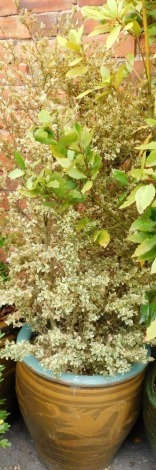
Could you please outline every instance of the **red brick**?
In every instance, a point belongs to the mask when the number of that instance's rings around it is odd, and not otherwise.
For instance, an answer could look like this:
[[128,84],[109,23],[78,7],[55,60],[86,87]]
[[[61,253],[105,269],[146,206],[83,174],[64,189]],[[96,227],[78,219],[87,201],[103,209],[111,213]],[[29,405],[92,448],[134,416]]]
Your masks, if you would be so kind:
[[[151,54],[155,54],[156,50],[156,38],[155,38],[153,43],[150,47],[150,52]],[[143,54],[145,54],[145,44],[144,37],[142,37],[140,41],[140,44]]]
[[[91,19],[88,19],[84,20],[80,11],[78,11],[72,15],[71,23],[76,24],[79,26],[84,25],[84,34],[88,34],[87,35],[99,24],[98,22]],[[63,20],[65,24],[66,20],[66,16],[65,13],[61,12],[63,13],[59,15],[62,16],[62,20]]]
[[2,169],[2,167],[8,168],[6,169],[10,171],[12,168],[12,163],[5,155],[1,154],[0,155],[0,169]]
[[[124,57],[130,52],[134,53],[135,51],[135,42],[133,38],[127,35],[126,36],[121,35],[120,38],[120,40],[118,44],[115,44],[114,49],[112,46],[112,50],[115,55],[116,56],[120,58]],[[84,42],[87,43],[93,43],[93,38],[96,43],[98,43],[100,40],[100,43],[105,43],[107,38],[107,34],[103,35],[93,37],[84,36]]]
[[[8,17],[1,17],[0,20],[0,39],[8,38],[25,39],[29,39],[30,35],[27,29],[19,20],[18,16],[10,16]],[[43,34],[45,33],[45,29],[48,34],[52,29],[52,35],[56,35],[57,31],[57,21],[58,15],[54,13],[47,13],[43,14],[38,14],[37,16],[38,24],[42,23],[46,26],[43,30]],[[35,33],[35,30],[32,32]]]
[[4,263],[6,262],[6,254],[4,252],[2,248],[0,248],[0,261]]
[[131,53],[135,54],[135,41],[133,37],[128,35],[123,35],[121,34],[119,43],[115,45],[115,51],[117,56],[120,57],[125,57],[128,53],[133,52]]
[[100,6],[104,4],[105,2],[106,4],[106,0],[78,0],[78,4],[80,7],[85,6]]
[[3,199],[2,199],[1,203],[1,207],[3,207],[7,212],[9,210],[9,206],[8,199],[6,194],[2,194]]
[[29,38],[30,36],[25,26],[20,23],[17,16],[11,16],[7,17],[1,17],[0,20],[0,39],[7,38]]
[[10,191],[15,191],[18,185],[18,184],[17,180],[11,180],[8,176],[7,179],[7,190]]
[[[138,58],[136,61],[135,59],[134,66],[134,67],[136,71],[139,75],[143,75],[145,72],[144,65],[143,67],[143,62],[140,58],[140,61]],[[155,75],[156,70],[155,69],[154,65],[152,65],[151,70],[153,75]]]
[[[77,0],[21,0],[19,9],[25,8],[29,11],[32,11],[36,13],[59,11],[71,10],[73,5],[77,4]],[[0,0],[0,16],[9,16],[17,14],[17,9],[13,1],[14,0]]]
[[[137,73],[137,74],[142,75],[144,74],[144,68],[142,60],[136,60],[134,63],[134,68]],[[136,76],[135,72],[132,74]]]
[[84,34],[88,34],[93,31],[93,30],[97,25],[98,27],[98,22],[91,19],[87,19],[89,20],[85,20],[84,25]]
[[15,14],[17,13],[17,9],[14,3],[13,4],[13,0],[0,0],[0,16],[5,16]]
[[25,8],[34,12],[38,13],[42,12],[46,12],[61,11],[70,10],[75,3],[76,5],[76,0],[22,0],[20,4],[20,8]]

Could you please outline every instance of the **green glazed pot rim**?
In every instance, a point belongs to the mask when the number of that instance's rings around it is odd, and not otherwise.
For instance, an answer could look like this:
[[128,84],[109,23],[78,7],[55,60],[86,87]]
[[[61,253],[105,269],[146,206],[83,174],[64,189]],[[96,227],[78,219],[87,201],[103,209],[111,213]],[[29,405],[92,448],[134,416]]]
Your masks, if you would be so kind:
[[[85,375],[77,375],[70,373],[63,373],[57,378],[53,376],[52,371],[44,369],[41,365],[39,361],[33,355],[29,355],[24,357],[23,362],[26,365],[31,369],[37,374],[49,380],[65,384],[66,385],[81,387],[93,387],[108,386],[121,383],[131,379],[142,372],[147,367],[147,363],[136,363],[132,365],[129,371],[123,374],[118,373],[114,376],[93,375],[89,376]],[[30,341],[32,334],[32,328],[28,325],[24,325],[19,332],[17,336],[16,342],[18,343],[24,341]],[[147,357],[151,356],[150,355],[150,347],[146,347],[147,349]]]

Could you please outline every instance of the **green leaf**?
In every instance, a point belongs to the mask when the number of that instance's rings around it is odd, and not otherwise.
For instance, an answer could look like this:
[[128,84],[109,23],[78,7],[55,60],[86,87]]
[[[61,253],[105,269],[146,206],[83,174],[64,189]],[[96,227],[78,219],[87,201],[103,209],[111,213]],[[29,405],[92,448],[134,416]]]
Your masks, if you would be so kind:
[[70,169],[65,172],[71,177],[75,179],[85,179],[88,177],[80,171],[75,167],[75,168]]
[[141,186],[137,191],[135,197],[137,209],[140,214],[142,214],[146,208],[150,205],[153,200],[155,196],[155,188],[153,184],[149,184],[147,185]]
[[150,16],[154,17],[155,19],[156,17],[156,9],[152,9],[152,11],[150,8]]
[[62,158],[57,157],[57,161],[60,165],[62,168],[67,169],[71,167],[71,162],[68,158],[60,157]]
[[147,303],[146,304],[142,304],[140,308],[141,317],[140,319],[140,323],[143,323],[148,321],[150,311],[149,306],[149,300],[146,294],[145,297],[147,301]]
[[78,66],[73,68],[67,72],[66,77],[71,78],[76,78],[86,74],[88,70],[88,68],[89,67],[85,66],[81,65],[83,66]]
[[154,228],[156,224],[155,222],[149,219],[145,219],[144,217],[140,217],[135,221],[133,222],[129,230],[132,231],[141,230],[139,231],[148,232],[153,232]]
[[94,91],[93,89],[89,89],[85,91],[80,94],[75,98],[77,99],[81,99]]
[[82,7],[81,10],[82,15],[88,18],[93,19],[98,21],[99,19],[100,21],[104,19],[104,16],[102,10],[101,10],[96,7],[90,7],[84,6],[86,7]]
[[84,149],[86,149],[89,145],[92,140],[93,136],[93,130],[89,131],[90,130],[86,127],[88,126],[84,126],[82,129],[81,136],[81,143]]
[[94,234],[94,241],[96,241],[104,248],[106,248],[110,241],[110,236],[108,232],[109,231],[107,231],[103,229],[99,230],[97,230]]
[[143,150],[156,150],[156,142],[154,141],[148,144],[144,144],[137,147],[136,148],[136,149]]
[[77,230],[80,231],[84,229],[90,222],[90,219],[87,217],[86,217],[82,219],[77,223]]
[[109,90],[106,91],[102,93],[101,93],[95,97],[95,101],[97,101],[103,98],[104,97],[108,96],[109,94]]
[[25,170],[26,166],[24,161],[20,153],[16,151],[14,152],[15,158],[15,159],[19,167],[23,170]]
[[119,170],[113,169],[112,172],[113,176],[121,185],[126,186],[130,183],[129,182],[127,175],[126,176],[125,172]]
[[151,274],[156,274],[156,257],[152,264],[151,269]]
[[25,197],[28,198],[36,198],[38,195],[38,193],[34,191],[22,190],[20,190],[20,194]]
[[68,147],[77,140],[77,134],[75,132],[67,134],[62,137],[61,138],[58,143],[59,144],[62,146]]
[[67,42],[67,39],[59,35],[57,35],[57,40],[60,45],[65,48],[66,48],[67,44],[68,40]]
[[107,5],[109,9],[109,10],[113,12],[116,17],[118,13],[118,4],[116,0],[107,0]]
[[134,63],[134,55],[133,53],[129,53],[128,55],[127,53],[126,60],[126,67],[129,73],[131,73],[133,69]]
[[33,181],[33,177],[31,177],[27,180],[26,185],[26,186],[28,189],[29,190],[35,189],[33,188],[34,184]]
[[2,448],[6,448],[11,446],[11,443],[6,439],[1,439],[0,441],[0,445]]
[[83,195],[84,194],[89,191],[92,187],[93,186],[93,182],[90,180],[89,179],[83,187],[81,191]]
[[146,335],[146,342],[150,342],[152,340],[156,337],[156,320],[152,321],[151,325],[147,328]]
[[156,24],[151,24],[153,25],[149,25],[148,28],[148,35],[151,36],[156,36]]
[[57,36],[57,40],[61,47],[65,48],[65,49],[74,51],[75,52],[79,52],[81,50],[80,45],[75,42],[69,41],[65,38],[59,35]]
[[59,188],[60,184],[57,180],[52,180],[54,181],[49,181],[49,183],[47,185],[48,188]]
[[148,118],[146,119],[145,120],[145,121],[149,126],[154,127],[156,126],[156,119]]
[[146,162],[146,166],[148,167],[155,166],[156,164],[156,150],[153,150],[149,155],[147,158]]
[[53,141],[52,136],[49,135],[48,132],[41,128],[38,128],[38,129],[34,131],[34,137],[36,141],[46,145],[50,145]]
[[105,82],[110,83],[110,70],[106,67],[102,65],[100,69],[100,73],[102,78],[102,81]]
[[156,274],[156,257],[152,264],[151,269],[151,274]]
[[117,207],[120,207],[122,203],[126,198],[128,195],[128,191],[123,191],[125,192],[122,192],[118,198],[117,203]]
[[92,150],[89,161],[89,165],[91,169],[91,179],[93,180],[97,177],[97,173],[98,174],[102,164],[102,157],[98,154],[93,151]]
[[153,261],[153,260],[156,256],[156,247],[155,245],[152,249],[147,252],[146,252],[138,257],[138,260],[141,261],[151,261],[149,262]]
[[70,62],[69,61],[69,66],[72,67],[73,67],[82,61],[82,57],[79,57],[75,59]]
[[80,26],[76,31],[76,40],[79,44],[80,43],[83,35],[84,29],[84,25]]
[[104,34],[109,32],[109,28],[108,25],[102,25],[104,24],[100,25],[94,28],[94,29],[89,35],[89,37],[95,36],[100,34]]
[[83,200],[83,196],[82,195],[77,189],[73,189],[74,190],[70,191],[69,197],[70,196],[69,198],[70,202],[72,198],[73,199],[75,203],[76,201],[78,202]]
[[128,236],[127,239],[128,241],[132,241],[134,243],[141,243],[145,240],[150,239],[150,237],[154,236],[148,232],[139,232]]
[[147,239],[140,244],[136,249],[132,257],[141,257],[139,256],[143,255],[148,252],[154,247],[156,247],[156,235],[154,236],[149,239]]
[[82,131],[82,127],[81,126],[77,121],[74,126],[76,130],[80,137]]
[[0,247],[2,247],[6,244],[5,243],[6,238],[5,237],[1,237],[0,235]]
[[75,43],[79,45],[81,44],[81,39],[83,34],[84,26],[81,26],[78,30],[72,29],[69,31],[69,36],[68,34],[69,41]]
[[118,25],[114,26],[111,30],[111,31],[108,36],[106,42],[106,48],[109,49],[110,49],[117,40],[119,36],[121,29],[122,28],[121,25]]
[[122,81],[125,76],[125,66],[123,63],[119,68],[115,76],[115,87],[118,88],[121,84]]
[[153,204],[152,207],[150,209],[150,218],[156,225],[156,209],[154,206],[153,208]]
[[143,170],[141,169],[134,169],[129,172],[129,173],[132,177],[138,181],[142,178],[143,174]]
[[136,193],[138,190],[139,187],[140,189],[140,185],[138,186],[131,192],[126,200],[120,207],[120,209],[122,209],[128,207],[134,203],[135,201],[135,197]]
[[137,38],[138,37],[140,36],[142,31],[140,26],[138,22],[135,20],[134,19],[133,24],[132,28],[131,28]]
[[45,110],[41,110],[39,114],[38,113],[38,118],[40,122],[44,124],[48,124],[51,123],[52,119],[52,118],[49,112]]
[[53,157],[57,158],[55,159],[62,158],[65,156],[66,157],[67,152],[65,148],[64,148],[60,145],[58,144],[60,143],[55,143],[57,144],[52,144],[51,143],[50,148],[52,152]]
[[128,22],[126,25],[125,25],[123,29],[125,30],[123,31],[128,31],[132,29],[133,25],[133,21]]
[[12,171],[9,173],[9,178],[13,180],[23,176],[25,173],[23,170],[20,169],[16,169]]

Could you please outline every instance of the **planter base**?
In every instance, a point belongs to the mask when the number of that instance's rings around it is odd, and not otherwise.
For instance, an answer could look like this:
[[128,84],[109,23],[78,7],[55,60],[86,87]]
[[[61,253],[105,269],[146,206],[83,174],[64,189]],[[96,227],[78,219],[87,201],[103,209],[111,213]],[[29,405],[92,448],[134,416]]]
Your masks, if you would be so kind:
[[104,470],[112,461],[123,442],[132,428],[140,412],[142,385],[145,374],[145,370],[131,378],[116,384],[94,387],[77,386],[61,383],[62,381],[50,380],[37,374],[29,367],[23,363],[17,363],[16,386],[17,394],[22,415],[34,442],[37,451],[40,458],[48,470]]

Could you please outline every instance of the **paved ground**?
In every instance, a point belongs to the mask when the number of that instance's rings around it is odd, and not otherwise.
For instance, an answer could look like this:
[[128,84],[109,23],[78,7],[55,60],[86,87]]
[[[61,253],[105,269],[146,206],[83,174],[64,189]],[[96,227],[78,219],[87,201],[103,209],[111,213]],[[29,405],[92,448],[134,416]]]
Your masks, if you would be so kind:
[[[18,417],[11,427],[8,433],[8,438],[12,444],[9,449],[0,449],[0,470],[45,470],[45,467],[40,462],[35,451],[33,443],[31,439],[20,415]],[[156,470],[156,460],[154,460],[151,454],[145,435],[142,420],[139,419],[132,432],[120,450],[115,460],[109,468],[109,470]]]

